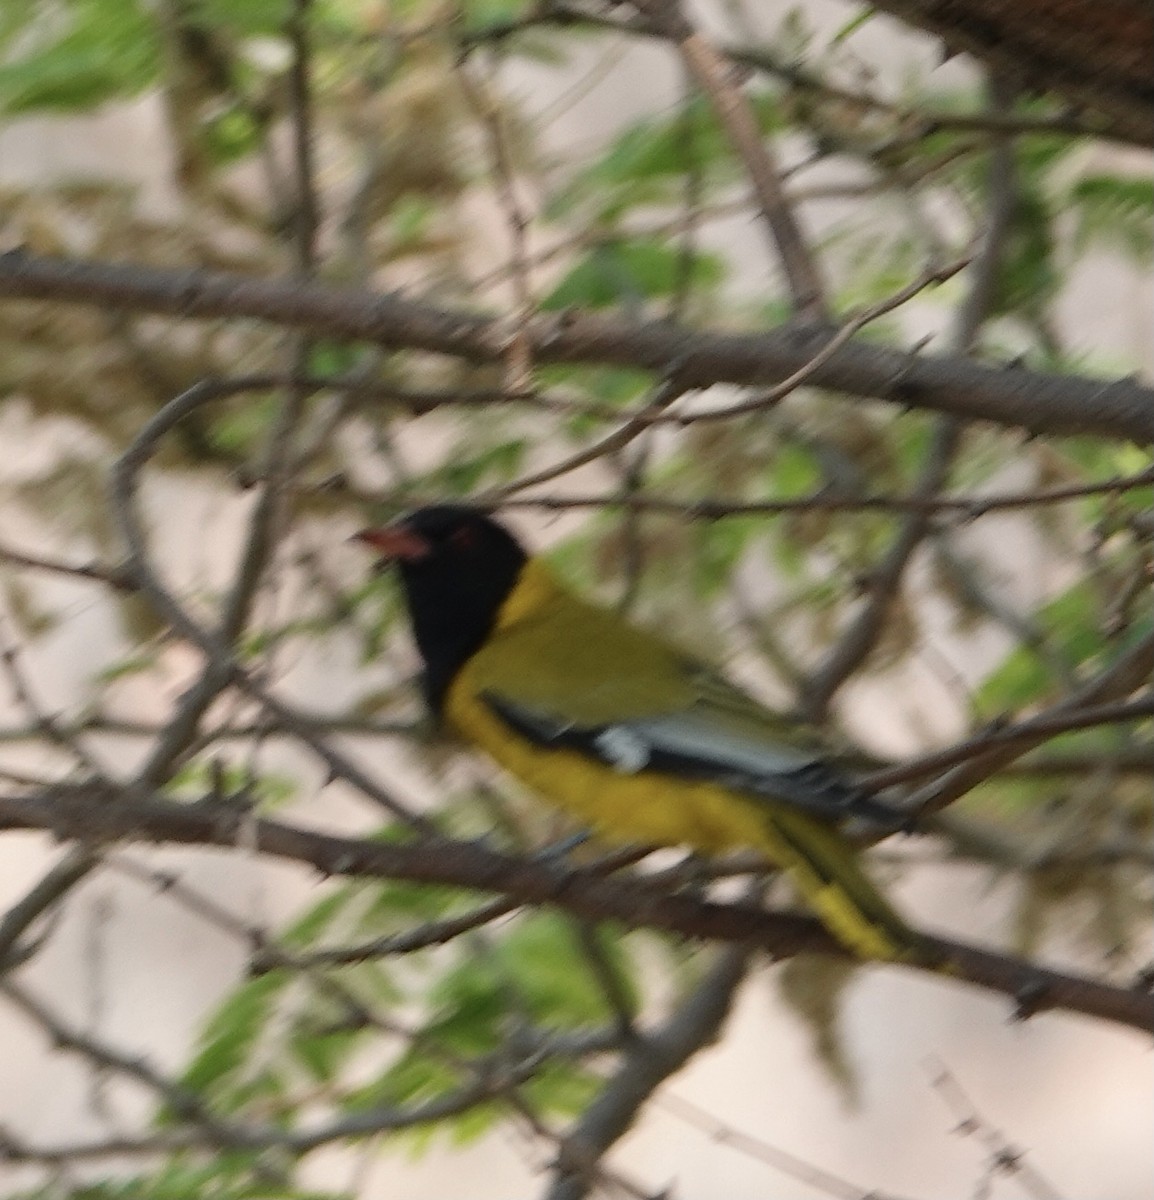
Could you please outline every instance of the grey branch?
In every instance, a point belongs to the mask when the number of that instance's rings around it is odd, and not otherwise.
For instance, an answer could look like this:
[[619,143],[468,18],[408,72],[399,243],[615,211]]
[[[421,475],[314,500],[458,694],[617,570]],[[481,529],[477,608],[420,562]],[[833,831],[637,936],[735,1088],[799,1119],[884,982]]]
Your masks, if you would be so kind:
[[[507,324],[493,315],[437,306],[401,297],[299,282],[42,258],[15,252],[0,256],[0,296],[96,305],[194,319],[247,318],[349,341],[367,341],[391,349],[418,349],[479,363],[501,363],[507,352]],[[1088,434],[1154,444],[1154,389],[1127,378],[1113,380],[1048,374],[1017,366],[986,366],[957,355],[928,356],[855,341],[844,346],[812,373],[811,384],[855,396],[1019,428],[1034,434]],[[629,366],[676,378],[687,389],[721,383],[768,385],[805,367],[825,346],[833,331],[817,326],[786,325],[752,334],[689,330],[662,322],[639,322],[566,313],[534,319],[525,326],[534,361]]]

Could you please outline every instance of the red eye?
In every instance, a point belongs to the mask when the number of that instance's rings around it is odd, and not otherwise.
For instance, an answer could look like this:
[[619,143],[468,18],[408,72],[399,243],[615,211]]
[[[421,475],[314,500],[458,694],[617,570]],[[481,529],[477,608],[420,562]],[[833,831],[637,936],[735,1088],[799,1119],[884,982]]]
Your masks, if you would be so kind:
[[462,525],[453,532],[451,539],[454,545],[463,550],[472,550],[477,544],[477,532],[475,527],[471,525]]

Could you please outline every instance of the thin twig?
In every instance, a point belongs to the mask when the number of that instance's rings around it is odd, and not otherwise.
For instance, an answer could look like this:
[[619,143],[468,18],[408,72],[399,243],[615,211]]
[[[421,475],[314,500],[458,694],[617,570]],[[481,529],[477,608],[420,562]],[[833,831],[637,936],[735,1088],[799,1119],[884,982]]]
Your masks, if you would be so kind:
[[704,1047],[716,1039],[749,966],[750,948],[734,945],[720,951],[711,970],[659,1029],[637,1034],[627,1045],[616,1069],[565,1138],[546,1200],[577,1200],[586,1195],[593,1180],[593,1171],[606,1151],[629,1129],[658,1086]]
[[10,905],[0,921],[0,976],[13,967],[21,965],[35,953],[43,939],[21,945],[21,940],[34,923],[59,904],[100,864],[101,855],[83,842],[69,848],[61,857],[21,899]]
[[782,174],[769,141],[758,127],[750,102],[732,78],[732,68],[704,35],[692,27],[674,0],[637,0],[637,6],[675,40],[687,68],[711,103],[750,180],[756,204],[769,231],[786,278],[795,315],[813,321],[827,321],[830,311],[817,260],[805,239],[782,186]]
[[130,591],[132,586],[131,582],[119,568],[94,562],[84,563],[70,563],[37,555],[0,544],[0,561],[14,567],[62,575],[109,585],[119,591]]
[[228,1147],[236,1144],[233,1131],[228,1123],[217,1118],[197,1095],[164,1075],[138,1055],[121,1051],[71,1026],[28,988],[10,979],[1,979],[0,995],[43,1030],[55,1047],[76,1053],[93,1065],[111,1070],[139,1083],[183,1119],[200,1128],[217,1146]]
[[533,367],[531,342],[527,330],[536,306],[530,281],[528,234],[530,219],[519,196],[503,113],[493,91],[493,80],[478,81],[471,76],[468,61],[462,61],[457,78],[473,111],[481,121],[485,132],[499,203],[509,231],[510,246],[509,273],[514,295],[514,305],[504,383],[510,391],[521,392],[532,386]]
[[[718,45],[719,52],[737,65],[774,76],[800,92],[813,93],[850,112],[869,111],[882,114],[897,132],[889,143],[898,146],[923,140],[943,131],[1004,133],[1017,137],[1047,136],[1090,137],[1136,144],[1147,150],[1149,138],[1099,114],[1068,109],[1038,116],[1020,113],[1004,114],[984,110],[971,112],[944,111],[931,107],[915,107],[885,98],[876,92],[834,84],[795,58],[784,59],[769,46],[728,43]],[[587,27],[634,36],[667,39],[670,35],[665,27],[630,16],[626,17],[587,9],[557,0],[535,7],[525,15],[496,21],[470,29],[460,36],[463,44],[472,45],[504,40],[539,26]]]
[[153,566],[143,521],[137,509],[138,477],[166,434],[185,417],[218,394],[212,383],[195,385],[177,397],[146,423],[113,467],[111,487],[111,509],[126,549],[126,568],[157,613],[171,625],[174,631],[204,652],[209,664],[153,751],[151,761],[165,762],[164,753],[174,756],[193,738],[201,713],[199,705],[208,693],[215,695],[229,681],[258,701],[276,723],[308,746],[325,763],[334,778],[344,778],[362,793],[412,828],[430,837],[437,835],[434,825],[404,804],[334,747],[307,717],[299,716],[292,707],[274,698],[233,660],[231,645],[221,640],[218,634],[199,625],[164,584]]
[[778,1171],[790,1179],[840,1200],[900,1200],[892,1194],[873,1188],[866,1189],[841,1178],[767,1142],[763,1139],[740,1131],[718,1119],[710,1112],[678,1095],[666,1092],[653,1098],[655,1105],[702,1132],[715,1143],[735,1150]]
[[[941,1062],[931,1063],[933,1089],[943,1098],[957,1122],[956,1132],[963,1135],[978,1135],[990,1156],[986,1167],[990,1182],[997,1175],[1012,1177],[1032,1200],[1063,1200],[1062,1195],[1036,1169],[1026,1162],[1024,1152],[1012,1146],[999,1131],[982,1118],[954,1075]],[[979,1194],[988,1195],[988,1191],[982,1190]]]
[[651,427],[650,415],[660,413],[679,398],[685,390],[674,375],[656,389],[645,405],[618,428],[593,444],[553,465],[532,473],[501,487],[487,497],[478,497],[478,503],[496,506],[515,493],[551,481],[610,454],[621,451]]
[[[914,510],[908,514],[880,562],[864,579],[865,603],[836,643],[802,685],[798,708],[815,725],[822,722],[837,691],[868,659],[885,629],[907,568],[914,553],[933,527],[929,512]],[[935,431],[913,495],[919,499],[931,499],[944,485],[961,440],[961,425],[951,418],[942,418]]]
[[[839,687],[863,665],[879,641],[913,555],[933,530],[932,518],[924,511],[912,511],[905,517],[888,550],[866,580],[866,600],[860,611],[803,686],[799,708],[811,721],[822,722]],[[971,352],[994,300],[996,282],[1016,201],[1017,187],[1013,144],[1005,137],[993,139],[988,185],[989,202],[985,233],[971,273],[970,287],[959,311],[952,339],[954,351],[965,356]],[[954,460],[962,446],[964,428],[957,416],[939,417],[914,495],[925,500],[933,497],[945,486]],[[991,86],[991,106],[1000,111],[1012,102],[1005,86],[995,80]]]
[[76,766],[88,776],[95,779],[106,779],[108,775],[104,767],[67,723],[61,723],[58,718],[42,708],[23,669],[17,642],[8,640],[6,629],[0,624],[0,668],[6,676],[17,705],[24,711],[31,725],[37,729],[46,741],[60,748],[72,759]]
[[920,815],[937,812],[1007,765],[1050,738],[1055,732],[1054,724],[1066,717],[1076,721],[1097,706],[1108,706],[1147,684],[1154,673],[1154,632],[1142,638],[1125,652],[1116,662],[1066,698],[1041,714],[1037,731],[1029,737],[1024,729],[1020,735],[999,742],[994,734],[994,744],[971,755],[908,799],[909,807]]
[[911,781],[984,756],[992,750],[1022,746],[1028,749],[1041,745],[1048,739],[1068,732],[1111,724],[1144,721],[1154,716],[1154,697],[1146,696],[1136,700],[1072,708],[1056,705],[1045,713],[1008,728],[1000,727],[945,749],[898,766],[871,773],[859,781],[870,790],[879,790]]

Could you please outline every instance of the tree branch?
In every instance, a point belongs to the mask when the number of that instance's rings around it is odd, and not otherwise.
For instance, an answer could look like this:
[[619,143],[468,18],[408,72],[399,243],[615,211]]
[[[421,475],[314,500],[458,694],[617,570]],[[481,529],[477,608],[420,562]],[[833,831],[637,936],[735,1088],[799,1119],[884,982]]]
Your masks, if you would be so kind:
[[588,1193],[594,1167],[607,1150],[627,1132],[657,1088],[706,1045],[716,1039],[749,967],[749,948],[737,944],[721,950],[712,969],[659,1029],[638,1034],[625,1049],[614,1073],[578,1121],[572,1133],[565,1138],[557,1166],[557,1177],[546,1195],[548,1200],[579,1200]]
[[[388,348],[425,350],[474,362],[501,363],[507,352],[507,325],[496,317],[401,298],[310,283],[36,257],[14,251],[0,256],[0,296],[117,307],[139,312],[163,313],[187,319],[250,318],[340,339],[369,341]],[[1061,376],[1028,370],[1019,366],[987,367],[960,356],[924,356],[852,341],[814,371],[810,383],[850,395],[1023,429],[1034,434],[1087,434],[1154,444],[1154,390],[1133,380]],[[722,382],[757,385],[774,382],[805,367],[826,345],[831,332],[819,327],[784,326],[748,335],[686,330],[663,322],[631,323],[616,315],[608,318],[565,314],[534,319],[526,326],[534,361],[630,366],[677,378],[687,389]]]
[[[526,904],[550,904],[593,920],[615,919],[632,928],[646,927],[712,941],[750,943],[780,959],[803,951],[843,956],[847,953],[815,918],[765,910],[749,904],[721,904],[670,893],[641,879],[606,878],[595,869],[559,869],[555,864],[497,854],[472,843],[426,840],[403,846],[325,835],[279,822],[254,818],[249,808],[210,798],[194,804],[135,798],[99,785],[53,786],[38,793],[0,796],[0,829],[41,829],[63,839],[233,847],[242,830],[249,846],[261,853],[306,864],[322,874],[443,884],[502,894]],[[927,948],[950,962],[949,976],[1013,998],[1020,1017],[1049,1009],[1066,1009],[1141,1030],[1154,1030],[1154,995],[1046,969],[1018,958],[927,935]],[[898,964],[909,970],[927,970],[915,964]]]
[[708,98],[732,146],[744,166],[752,188],[754,200],[769,231],[788,284],[794,315],[811,320],[829,320],[830,314],[819,265],[786,198],[781,170],[770,142],[759,128],[750,102],[732,77],[731,69],[714,45],[688,22],[675,0],[635,0],[636,7],[669,33],[677,45],[687,71]]
[[1149,682],[1154,670],[1154,632],[1140,639],[1125,651],[1116,662],[1062,701],[1046,709],[1037,719],[1036,732],[1030,733],[1030,722],[1024,723],[1021,736],[1015,736],[1003,742],[992,736],[992,747],[973,755],[938,777],[909,800],[910,809],[920,816],[941,810],[982,781],[1049,739],[1064,717],[1078,719],[1088,709],[1126,697]]
[[1050,89],[1095,108],[1109,118],[1113,132],[1148,147],[1154,135],[1154,92],[1148,67],[1154,54],[1154,25],[1148,0],[878,0],[876,7],[888,11],[904,23],[939,35],[952,53],[963,50],[1035,88]]

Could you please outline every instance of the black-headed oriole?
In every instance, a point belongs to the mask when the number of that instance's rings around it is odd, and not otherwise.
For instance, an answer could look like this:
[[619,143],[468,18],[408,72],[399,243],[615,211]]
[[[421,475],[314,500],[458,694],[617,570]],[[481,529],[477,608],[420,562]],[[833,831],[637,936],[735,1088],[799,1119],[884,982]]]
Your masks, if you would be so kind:
[[546,800],[612,840],[687,846],[706,852],[753,846],[790,874],[803,897],[840,941],[863,958],[921,959],[920,940],[867,877],[858,852],[837,828],[846,818],[893,816],[835,769],[802,727],[768,710],[692,656],[612,612],[575,597],[501,525],[476,508],[446,505],[419,509],[396,523],[356,535],[399,568],[413,633],[424,667],[423,690],[431,711]]

